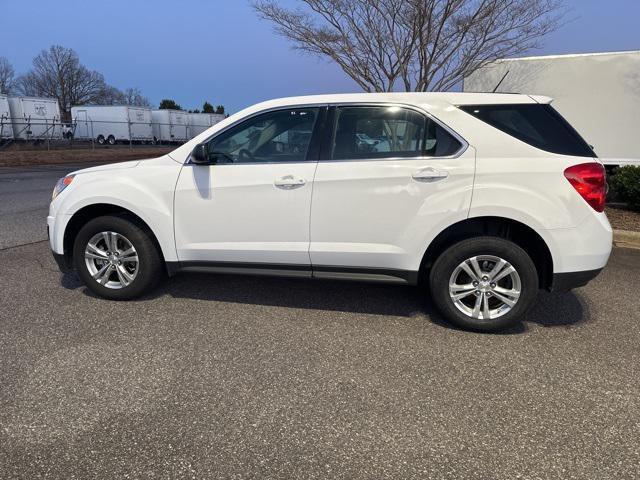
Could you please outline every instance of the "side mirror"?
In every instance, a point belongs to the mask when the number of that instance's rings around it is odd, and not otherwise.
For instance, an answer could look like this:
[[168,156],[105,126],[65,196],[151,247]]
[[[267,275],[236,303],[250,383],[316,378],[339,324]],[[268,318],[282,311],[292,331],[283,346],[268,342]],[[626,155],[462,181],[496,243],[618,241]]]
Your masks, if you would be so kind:
[[190,161],[195,164],[206,164],[210,163],[208,154],[207,153],[207,148],[205,144],[199,144],[194,147],[191,153],[190,157]]

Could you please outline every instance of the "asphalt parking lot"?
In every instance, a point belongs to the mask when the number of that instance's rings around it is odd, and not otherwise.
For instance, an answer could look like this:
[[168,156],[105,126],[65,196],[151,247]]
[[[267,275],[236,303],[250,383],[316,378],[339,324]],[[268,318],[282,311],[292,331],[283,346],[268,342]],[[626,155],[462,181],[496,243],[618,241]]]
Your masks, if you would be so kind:
[[96,299],[71,275],[60,275],[43,240],[47,198],[55,180],[70,168],[61,171],[41,169],[0,173],[0,478],[257,478],[610,479],[640,479],[640,251],[616,249],[608,267],[593,283],[568,295],[541,294],[537,305],[518,328],[501,335],[482,335],[456,330],[443,323],[417,289],[394,286],[187,274],[169,280],[153,295],[135,302],[119,303]]
[[46,239],[46,217],[53,187],[58,179],[70,172],[84,167],[80,165],[63,165],[59,166],[5,167],[0,167],[0,249],[40,241]]

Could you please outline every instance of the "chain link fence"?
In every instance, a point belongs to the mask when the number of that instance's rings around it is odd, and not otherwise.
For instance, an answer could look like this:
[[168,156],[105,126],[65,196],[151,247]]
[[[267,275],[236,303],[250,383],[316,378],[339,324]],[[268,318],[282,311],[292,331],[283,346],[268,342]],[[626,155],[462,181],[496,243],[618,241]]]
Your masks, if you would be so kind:
[[46,119],[14,118],[3,116],[0,119],[0,150],[41,150],[64,149],[93,149],[113,147],[126,148],[137,148],[152,145],[178,145],[186,142],[208,129],[212,125],[124,121],[102,121],[77,119],[72,122],[63,122],[57,119]]

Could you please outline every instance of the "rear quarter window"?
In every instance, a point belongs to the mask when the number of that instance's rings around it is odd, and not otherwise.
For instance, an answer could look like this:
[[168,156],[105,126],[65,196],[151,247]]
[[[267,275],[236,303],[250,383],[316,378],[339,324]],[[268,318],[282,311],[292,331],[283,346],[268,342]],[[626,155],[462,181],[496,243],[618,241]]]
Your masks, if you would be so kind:
[[459,107],[464,111],[492,126],[532,146],[548,152],[564,155],[583,157],[596,157],[595,153],[578,133],[558,112],[549,105],[533,104],[504,104],[502,105],[467,105]]

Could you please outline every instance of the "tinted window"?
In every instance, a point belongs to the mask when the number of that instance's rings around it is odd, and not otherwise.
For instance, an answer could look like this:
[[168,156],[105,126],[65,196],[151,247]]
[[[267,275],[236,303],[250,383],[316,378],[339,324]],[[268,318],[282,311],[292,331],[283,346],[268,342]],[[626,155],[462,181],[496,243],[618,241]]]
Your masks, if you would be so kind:
[[394,106],[387,107],[381,106],[364,107],[341,107],[337,109],[332,148],[332,160],[361,159],[376,159],[400,157],[447,156],[456,153],[461,147],[461,143],[443,128],[423,115],[411,110]]
[[589,146],[558,112],[549,105],[531,104],[506,104],[504,105],[493,105],[463,106],[461,109],[508,134],[535,147],[549,152],[566,155],[586,157],[595,157],[594,153]]
[[420,156],[422,152],[425,127],[425,117],[413,111],[396,107],[345,107],[337,109],[332,154],[332,159],[382,158],[404,156],[408,157]]
[[463,145],[458,140],[440,125],[433,121],[428,119],[427,126],[425,148],[425,155],[432,157],[441,157],[455,155]]
[[305,161],[319,108],[308,108],[306,109],[290,109],[271,112],[254,117],[234,127],[212,139],[207,146],[209,157],[215,160],[218,164],[231,163],[268,162],[292,162]]

